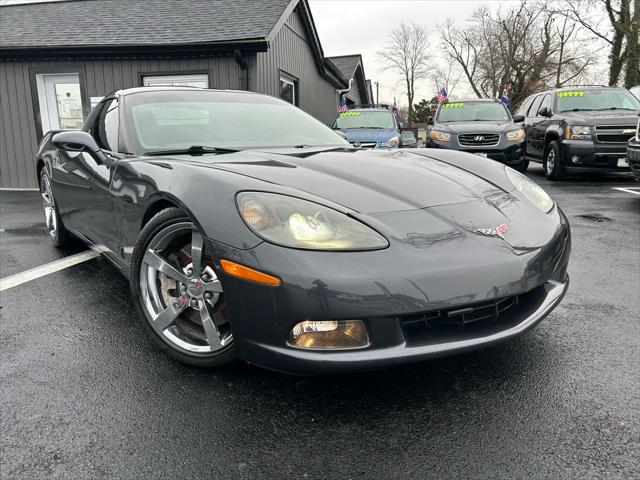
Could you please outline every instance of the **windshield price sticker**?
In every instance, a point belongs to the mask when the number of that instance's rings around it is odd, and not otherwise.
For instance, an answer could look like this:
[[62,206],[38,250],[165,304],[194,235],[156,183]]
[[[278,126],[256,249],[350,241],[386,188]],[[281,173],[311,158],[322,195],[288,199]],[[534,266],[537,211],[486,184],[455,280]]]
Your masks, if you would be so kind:
[[340,117],[354,116],[360,116],[361,113],[359,112],[345,111],[347,112],[342,112],[340,113]]
[[448,103],[443,105],[443,108],[447,109],[450,108],[460,108],[464,107],[464,103]]
[[565,91],[561,92],[558,92],[557,95],[559,97],[580,97],[584,96],[585,92],[583,91]]

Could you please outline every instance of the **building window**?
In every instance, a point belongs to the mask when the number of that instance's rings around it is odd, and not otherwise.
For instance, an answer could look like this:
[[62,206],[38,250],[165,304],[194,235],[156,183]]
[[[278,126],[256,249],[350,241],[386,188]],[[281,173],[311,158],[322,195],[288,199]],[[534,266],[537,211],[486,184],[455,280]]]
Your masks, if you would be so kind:
[[143,75],[143,86],[189,86],[203,88],[209,88],[209,80],[207,74],[179,74],[175,75]]
[[83,108],[79,76],[76,72],[55,74],[36,74],[35,78],[36,82],[42,132],[43,134],[50,130],[69,129],[81,129],[84,121]]
[[285,74],[281,73],[280,78],[280,98],[294,105],[298,105],[297,91],[298,87],[298,82],[295,78]]

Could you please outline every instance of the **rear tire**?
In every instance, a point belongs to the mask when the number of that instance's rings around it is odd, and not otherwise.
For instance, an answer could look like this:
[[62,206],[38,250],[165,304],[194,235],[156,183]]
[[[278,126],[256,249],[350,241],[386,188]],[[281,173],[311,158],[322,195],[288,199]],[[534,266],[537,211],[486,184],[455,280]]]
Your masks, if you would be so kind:
[[139,317],[144,327],[159,347],[171,356],[183,363],[200,367],[220,367],[236,360],[236,351],[221,284],[216,275],[213,262],[207,254],[202,237],[187,214],[177,208],[167,208],[156,214],[143,228],[135,245],[131,267],[131,295]]
[[43,203],[45,222],[47,228],[49,239],[52,245],[59,248],[65,246],[69,241],[69,234],[64,225],[60,217],[54,196],[50,178],[46,166],[40,170],[40,191]]
[[550,180],[555,181],[564,179],[566,176],[566,171],[562,166],[560,147],[559,141],[553,139],[547,146],[545,150],[543,166],[545,171],[545,176]]

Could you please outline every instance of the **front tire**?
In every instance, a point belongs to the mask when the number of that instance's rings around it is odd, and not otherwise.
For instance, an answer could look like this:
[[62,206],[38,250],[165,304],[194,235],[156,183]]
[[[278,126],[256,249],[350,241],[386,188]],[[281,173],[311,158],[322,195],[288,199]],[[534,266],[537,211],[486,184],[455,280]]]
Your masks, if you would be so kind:
[[545,171],[545,176],[550,180],[563,180],[566,176],[566,172],[561,163],[560,143],[555,139],[548,144],[545,150],[543,166]]
[[56,201],[54,196],[50,178],[45,166],[40,173],[40,191],[43,203],[43,207],[46,227],[48,232],[49,239],[53,246],[58,247],[63,247],[69,242],[69,235],[60,217]]
[[181,362],[199,367],[216,367],[228,364],[237,357],[221,283],[217,277],[212,259],[205,250],[202,236],[188,216],[178,208],[167,208],[155,215],[142,230],[134,249],[131,274],[131,294],[139,316],[145,328],[160,348]]

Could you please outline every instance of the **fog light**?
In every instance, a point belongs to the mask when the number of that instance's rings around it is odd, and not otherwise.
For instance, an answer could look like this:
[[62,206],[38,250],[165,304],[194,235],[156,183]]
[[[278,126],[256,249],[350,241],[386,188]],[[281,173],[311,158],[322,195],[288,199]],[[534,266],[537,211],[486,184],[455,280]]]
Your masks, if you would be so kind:
[[576,155],[574,155],[571,160],[574,164],[580,163],[580,157]]
[[288,343],[292,346],[303,348],[316,349],[338,349],[363,347],[369,344],[368,334],[365,326],[363,320],[350,320],[314,321],[306,320],[295,325],[291,331],[288,338]]

